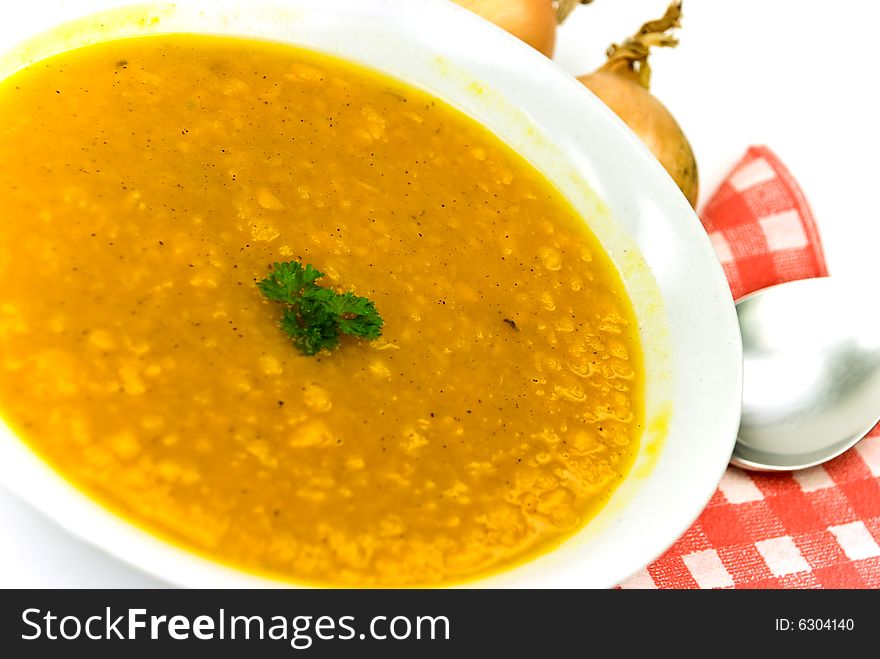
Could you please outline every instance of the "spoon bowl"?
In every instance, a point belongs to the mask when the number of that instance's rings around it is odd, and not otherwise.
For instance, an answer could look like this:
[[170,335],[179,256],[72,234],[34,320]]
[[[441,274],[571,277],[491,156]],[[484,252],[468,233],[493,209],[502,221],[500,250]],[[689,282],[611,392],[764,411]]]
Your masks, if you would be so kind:
[[836,457],[857,443],[880,419],[880,310],[867,295],[861,296],[832,278],[818,278],[780,284],[749,295],[738,302],[737,311],[743,340],[744,380],[742,420],[731,464],[752,470],[785,471],[811,467]]

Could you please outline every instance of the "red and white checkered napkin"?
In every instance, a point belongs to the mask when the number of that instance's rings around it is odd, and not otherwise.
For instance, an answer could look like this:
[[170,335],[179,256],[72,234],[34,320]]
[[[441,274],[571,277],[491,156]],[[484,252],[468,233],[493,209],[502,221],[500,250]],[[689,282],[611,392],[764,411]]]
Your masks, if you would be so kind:
[[[853,449],[827,464],[799,472],[780,474],[757,474],[730,467],[701,517],[664,556],[620,585],[625,588],[880,588],[880,425]],[[751,147],[703,210],[702,220],[723,265],[735,298],[778,282],[827,275],[818,233],[806,201],[790,173],[767,147]]]

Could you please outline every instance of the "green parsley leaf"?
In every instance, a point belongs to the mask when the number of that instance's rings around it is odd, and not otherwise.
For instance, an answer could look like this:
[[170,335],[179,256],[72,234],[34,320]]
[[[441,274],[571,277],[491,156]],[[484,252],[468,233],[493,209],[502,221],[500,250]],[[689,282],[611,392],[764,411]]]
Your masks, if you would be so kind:
[[295,347],[305,355],[314,355],[323,350],[332,350],[338,347],[340,334],[346,334],[365,339],[379,338],[384,322],[371,299],[357,296],[350,292],[340,293],[314,283],[324,274],[308,264],[303,267],[298,261],[274,262],[271,274],[257,284],[263,295],[269,300],[286,305],[279,326],[292,340]]

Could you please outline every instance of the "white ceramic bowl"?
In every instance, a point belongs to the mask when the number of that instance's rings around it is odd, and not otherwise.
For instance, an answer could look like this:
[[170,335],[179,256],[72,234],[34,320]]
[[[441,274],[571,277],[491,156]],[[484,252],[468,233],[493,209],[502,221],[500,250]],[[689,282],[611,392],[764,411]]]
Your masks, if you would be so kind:
[[[297,0],[262,2],[192,0],[131,10],[116,0],[46,3],[53,9],[5,19],[0,29],[0,80],[27,63],[76,46],[115,37],[178,31],[250,36],[299,44],[377,68],[443,98],[485,124],[542,170],[583,214],[620,269],[639,318],[647,372],[647,429],[635,467],[599,515],[558,549],[518,567],[480,581],[477,585],[531,587],[611,587],[660,555],[693,522],[713,492],[730,457],[741,411],[741,343],[732,299],[721,268],[701,224],[671,179],[631,132],[583,86],[528,46],[445,0]],[[280,584],[224,567],[160,541],[101,508],[53,472],[6,427],[0,424],[0,482],[70,531],[120,558],[175,585],[233,587]],[[51,37],[22,38],[101,10],[103,19],[56,30]]]

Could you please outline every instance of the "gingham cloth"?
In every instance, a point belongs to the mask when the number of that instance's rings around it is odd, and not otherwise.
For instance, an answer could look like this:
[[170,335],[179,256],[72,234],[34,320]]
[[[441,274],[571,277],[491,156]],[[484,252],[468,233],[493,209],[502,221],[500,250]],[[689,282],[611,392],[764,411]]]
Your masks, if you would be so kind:
[[[758,474],[729,467],[717,491],[698,520],[665,555],[620,585],[624,588],[880,588],[880,424],[852,450],[822,466],[787,474]],[[828,275],[816,226],[805,199],[793,178],[775,155],[765,147],[751,147],[702,211],[702,220],[723,265],[735,298],[783,281]]]

